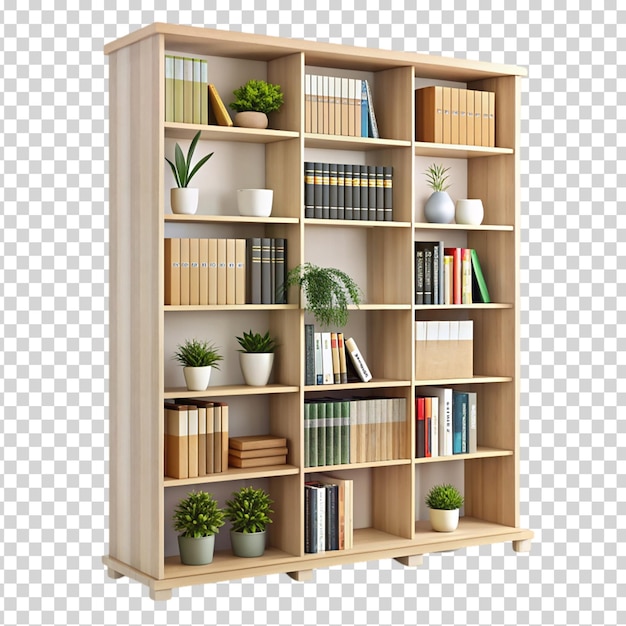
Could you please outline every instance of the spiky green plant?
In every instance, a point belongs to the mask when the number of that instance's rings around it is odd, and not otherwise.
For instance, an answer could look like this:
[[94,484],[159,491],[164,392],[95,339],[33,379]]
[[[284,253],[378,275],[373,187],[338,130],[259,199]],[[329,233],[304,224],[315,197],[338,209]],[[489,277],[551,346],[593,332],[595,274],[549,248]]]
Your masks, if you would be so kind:
[[453,510],[461,508],[464,502],[464,498],[456,488],[450,484],[434,485],[425,498],[425,503],[428,508],[442,510]]
[[256,489],[251,486],[249,487],[243,487],[236,492],[233,492],[231,499],[226,501],[226,517],[232,522],[232,528],[235,532],[252,533],[261,532],[265,531],[268,524],[272,522],[269,515],[274,512],[271,508],[273,502],[267,493],[262,489]]
[[312,313],[318,323],[323,327],[344,327],[347,323],[349,315],[348,306],[351,302],[358,306],[361,302],[362,291],[352,278],[344,272],[335,268],[323,268],[307,262],[290,270],[287,275],[284,288],[297,285],[304,290],[306,301],[306,310]]
[[249,353],[273,353],[278,346],[275,339],[270,336],[269,330],[263,335],[250,329],[246,334],[245,330],[242,337],[238,336],[236,338],[242,348],[238,352]]
[[176,183],[179,188],[183,188],[187,187],[191,179],[208,160],[213,156],[213,152],[205,156],[197,162],[195,166],[191,170],[191,162],[196,146],[201,135],[201,131],[198,131],[191,142],[186,159],[178,143],[175,145],[175,163],[166,157],[165,158],[172,170]]
[[224,523],[224,511],[218,507],[217,502],[211,494],[201,491],[191,491],[186,498],[180,501],[174,512],[173,519],[174,529],[184,537],[197,538],[215,535]]
[[428,185],[436,192],[444,191],[451,186],[445,184],[448,178],[447,173],[450,168],[445,168],[440,164],[438,165],[434,163],[428,167],[425,173]]
[[176,351],[172,357],[185,367],[204,367],[209,366],[213,367],[219,371],[219,366],[218,362],[223,360],[223,356],[219,354],[217,347],[211,342],[191,339],[178,346]]
[[254,111],[261,112],[266,114],[278,110],[282,105],[284,101],[284,97],[280,85],[269,83],[263,80],[256,80],[252,79],[242,86],[232,91],[236,99],[228,106],[237,112]]

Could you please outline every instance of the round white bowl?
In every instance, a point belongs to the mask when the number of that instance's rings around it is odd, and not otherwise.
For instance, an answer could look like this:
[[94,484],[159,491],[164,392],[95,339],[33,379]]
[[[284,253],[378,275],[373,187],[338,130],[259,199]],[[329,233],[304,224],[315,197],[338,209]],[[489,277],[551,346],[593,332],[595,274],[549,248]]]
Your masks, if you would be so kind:
[[266,217],[270,216],[272,209],[273,193],[273,189],[237,189],[237,202],[240,215],[258,217]]

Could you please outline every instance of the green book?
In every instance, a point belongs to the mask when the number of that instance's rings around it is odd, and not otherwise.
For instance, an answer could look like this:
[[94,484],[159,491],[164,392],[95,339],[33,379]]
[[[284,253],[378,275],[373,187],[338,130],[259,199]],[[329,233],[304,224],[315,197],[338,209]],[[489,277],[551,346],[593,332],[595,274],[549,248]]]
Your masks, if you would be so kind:
[[317,442],[317,466],[326,466],[326,403],[322,402],[317,403],[317,435],[318,433]]
[[325,465],[335,465],[334,448],[334,434],[335,436],[334,427],[334,402],[326,401],[325,404],[326,417],[325,422]]
[[476,249],[471,249],[471,260],[473,280],[473,292],[472,297],[474,302],[490,303],[491,301],[487,287],[477,254]]
[[349,464],[350,462],[350,401],[346,400],[342,400],[340,403],[341,419],[341,464]]
[[304,405],[304,467],[310,467],[310,433],[311,429],[310,410],[310,403],[305,402]]
[[310,433],[309,438],[309,467],[315,467],[319,465],[318,460],[318,443],[317,420],[317,410],[318,404],[315,402],[307,403],[309,408],[309,429]]

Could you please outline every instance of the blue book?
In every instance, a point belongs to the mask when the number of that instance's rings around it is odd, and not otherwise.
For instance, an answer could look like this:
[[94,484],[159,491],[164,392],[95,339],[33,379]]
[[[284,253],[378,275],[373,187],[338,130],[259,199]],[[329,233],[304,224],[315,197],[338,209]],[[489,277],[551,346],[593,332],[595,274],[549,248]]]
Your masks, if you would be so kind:
[[361,126],[360,137],[368,137],[369,133],[369,108],[368,101],[367,84],[365,80],[361,80]]
[[458,454],[467,453],[468,449],[467,447],[468,403],[468,393],[464,392],[453,391],[453,454]]

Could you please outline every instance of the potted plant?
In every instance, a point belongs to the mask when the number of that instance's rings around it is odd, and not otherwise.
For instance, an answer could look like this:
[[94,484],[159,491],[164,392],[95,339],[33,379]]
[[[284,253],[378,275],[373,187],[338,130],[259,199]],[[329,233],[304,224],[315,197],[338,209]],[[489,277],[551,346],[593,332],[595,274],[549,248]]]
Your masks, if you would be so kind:
[[201,491],[192,491],[184,499],[180,501],[173,515],[173,525],[175,530],[180,533],[178,537],[179,550],[182,563],[188,565],[205,565],[211,563],[213,559],[215,540],[215,535],[224,523],[224,513],[219,507],[213,496],[209,493]]
[[218,362],[223,360],[223,358],[214,344],[204,341],[194,339],[190,340],[186,340],[183,344],[178,346],[173,358],[179,362],[183,367],[183,373],[185,377],[186,384],[189,391],[204,391],[208,388],[212,368],[219,370]]
[[451,223],[455,215],[455,205],[446,190],[451,186],[446,184],[448,177],[447,173],[450,168],[445,168],[440,164],[433,164],[426,169],[425,175],[427,179],[427,183],[433,192],[425,204],[424,213],[427,221],[431,223],[442,223],[446,224]]
[[425,501],[426,506],[430,509],[430,519],[433,530],[441,532],[450,532],[456,530],[459,520],[459,510],[463,504],[464,498],[456,488],[450,484],[434,485],[426,496]]
[[236,113],[234,123],[238,126],[254,128],[267,128],[268,124],[267,114],[279,110],[284,101],[284,97],[280,85],[269,83],[264,80],[256,80],[252,79],[242,86],[232,91],[236,99],[229,105]]
[[344,327],[347,323],[349,315],[348,306],[351,302],[358,306],[361,302],[362,291],[352,278],[340,269],[320,267],[307,262],[294,268],[288,272],[285,282],[284,289],[296,285],[304,291],[306,299],[306,310],[312,313],[318,323],[323,327]]
[[177,187],[171,189],[171,202],[172,212],[178,214],[194,214],[197,210],[199,193],[197,188],[189,188],[188,185],[192,178],[207,161],[213,156],[213,152],[201,158],[192,169],[191,162],[197,143],[201,135],[201,131],[198,131],[191,142],[186,158],[184,155],[178,143],[176,144],[174,162],[165,157],[172,170]]
[[234,555],[241,557],[253,557],[262,556],[265,550],[267,525],[272,522],[268,514],[275,512],[270,508],[273,503],[268,493],[263,490],[250,487],[243,487],[232,494],[232,498],[226,501],[225,515],[231,521],[231,545]]
[[239,351],[239,360],[242,373],[245,381],[247,385],[256,386],[263,386],[267,384],[271,373],[274,357],[274,351],[278,346],[275,339],[270,336],[269,330],[263,335],[250,329],[249,332],[244,332],[242,336],[237,336],[236,338],[242,348]]

